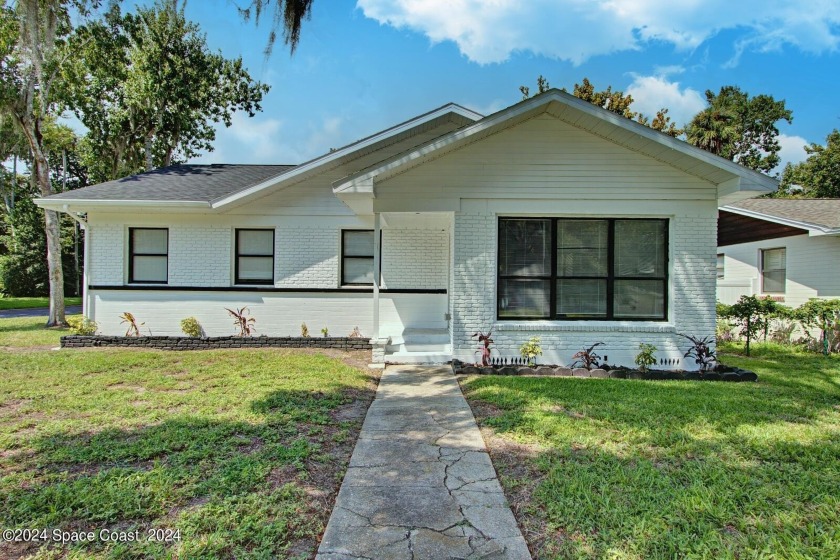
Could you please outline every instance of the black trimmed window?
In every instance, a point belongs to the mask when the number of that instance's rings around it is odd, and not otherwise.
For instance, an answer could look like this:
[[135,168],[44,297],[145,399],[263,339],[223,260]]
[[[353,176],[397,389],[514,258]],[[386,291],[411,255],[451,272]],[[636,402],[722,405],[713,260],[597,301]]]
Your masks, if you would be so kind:
[[668,219],[577,219],[555,218],[499,218],[497,316],[500,320],[531,320],[548,319],[583,320],[665,320],[667,316],[668,278]]
[[786,291],[786,248],[761,249],[761,265],[762,293],[771,293],[784,294]]
[[374,277],[374,230],[342,230],[341,251],[341,284],[348,286],[364,286],[373,285]]
[[168,280],[168,228],[129,228],[129,258],[128,267],[129,283],[167,284]]
[[250,229],[242,228],[235,230],[235,269],[234,280],[236,284],[274,284],[274,277],[275,233],[273,229]]

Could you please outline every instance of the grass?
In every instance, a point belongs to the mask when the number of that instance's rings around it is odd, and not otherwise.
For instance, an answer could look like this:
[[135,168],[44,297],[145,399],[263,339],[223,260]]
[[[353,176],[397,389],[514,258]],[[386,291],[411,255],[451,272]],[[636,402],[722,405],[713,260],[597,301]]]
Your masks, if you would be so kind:
[[[49,307],[49,297],[0,297],[0,310],[21,309],[40,308]],[[65,305],[81,305],[81,297],[65,297]]]
[[[308,558],[314,555],[375,384],[368,373],[324,354],[273,350],[179,352],[122,350],[40,351],[40,345],[55,346],[62,331],[41,329],[41,319],[0,319],[0,528],[140,531],[141,542],[36,546],[0,543],[0,557],[67,558]],[[165,542],[145,540],[149,529],[176,531],[181,540]]]
[[758,372],[759,383],[684,382],[478,376],[461,379],[462,386],[485,433],[496,468],[535,558],[840,558],[840,357],[808,354],[773,345],[755,345],[751,359],[726,353],[722,361]]

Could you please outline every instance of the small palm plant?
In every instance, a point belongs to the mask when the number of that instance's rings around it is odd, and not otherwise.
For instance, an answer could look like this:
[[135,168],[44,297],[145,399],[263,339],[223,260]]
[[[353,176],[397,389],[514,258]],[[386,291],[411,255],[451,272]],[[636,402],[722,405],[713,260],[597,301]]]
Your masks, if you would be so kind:
[[642,373],[646,373],[651,365],[655,365],[656,361],[655,353],[657,349],[653,344],[639,343],[639,348],[640,352],[636,356],[634,361]]
[[122,319],[121,324],[128,324],[127,330],[124,336],[129,337],[139,337],[140,335],[139,327],[144,326],[145,323],[138,324],[135,318],[132,313],[128,312],[124,312],[120,317]]
[[256,319],[248,316],[250,312],[247,306],[242,308],[233,310],[225,308],[230,315],[234,317],[234,325],[239,329],[239,333],[235,336],[246,337],[252,336],[255,329],[254,324]]

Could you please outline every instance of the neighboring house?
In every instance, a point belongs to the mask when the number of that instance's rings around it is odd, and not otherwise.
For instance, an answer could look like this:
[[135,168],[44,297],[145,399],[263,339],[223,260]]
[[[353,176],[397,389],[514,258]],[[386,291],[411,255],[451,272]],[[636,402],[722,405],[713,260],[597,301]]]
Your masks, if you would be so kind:
[[346,335],[356,326],[374,341],[374,359],[393,361],[475,360],[476,331],[492,331],[500,356],[518,356],[520,344],[540,335],[545,363],[566,363],[581,348],[603,340],[608,363],[631,364],[641,342],[655,344],[660,358],[681,360],[686,342],[676,334],[713,335],[715,326],[715,260],[717,208],[776,189],[776,181],[562,92],[553,90],[484,117],[453,103],[298,166],[191,165],[175,166],[38,200],[40,206],[68,212],[82,220],[87,231],[85,312],[107,334],[122,334],[119,313],[129,311],[145,323],[144,333],[178,335],[180,319],[194,315],[210,335],[233,334],[234,327],[224,308],[249,306],[259,334],[296,335],[304,321],[314,334],[326,326],[331,334]]
[[723,206],[719,210],[718,239],[718,300],[731,305],[743,295],[769,296],[791,307],[797,307],[811,298],[840,298],[840,199],[754,199]]

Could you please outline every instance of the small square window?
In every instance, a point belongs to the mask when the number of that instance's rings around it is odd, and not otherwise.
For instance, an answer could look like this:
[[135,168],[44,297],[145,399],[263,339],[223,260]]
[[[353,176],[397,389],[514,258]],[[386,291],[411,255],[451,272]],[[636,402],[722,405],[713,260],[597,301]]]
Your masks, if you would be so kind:
[[164,284],[168,282],[168,228],[129,228],[129,283],[149,283]]
[[262,229],[238,229],[234,232],[236,237],[235,264],[235,284],[274,284],[274,231]]
[[786,290],[786,248],[775,248],[773,249],[766,249],[761,251],[761,267],[762,289],[762,293],[771,293],[784,294]]

